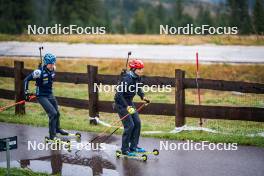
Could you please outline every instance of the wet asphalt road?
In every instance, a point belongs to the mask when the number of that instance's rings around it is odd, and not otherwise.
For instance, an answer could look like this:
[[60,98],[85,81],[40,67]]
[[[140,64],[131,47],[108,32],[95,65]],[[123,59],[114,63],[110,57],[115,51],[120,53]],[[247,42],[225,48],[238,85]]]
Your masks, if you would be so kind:
[[132,51],[132,58],[137,58],[154,61],[163,62],[195,62],[195,54],[198,50],[200,57],[200,62],[207,63],[255,63],[264,63],[264,46],[251,46],[227,45],[223,46],[219,45],[195,45],[191,46],[177,45],[142,45],[132,44],[128,45],[122,44],[119,45],[115,44],[84,44],[86,43],[73,44],[54,42],[47,42],[43,43],[33,42],[12,42],[0,42],[0,56],[39,56],[38,46],[44,46],[44,52],[49,52],[53,53],[59,57],[69,57],[76,58],[85,57],[108,58],[126,58],[128,51]]
[[[120,136],[113,136],[103,150],[91,150],[93,151],[83,150],[76,155],[74,146],[71,153],[64,150],[57,150],[53,151],[49,149],[43,151],[37,150],[28,150],[28,141],[35,142],[38,144],[43,142],[44,136],[48,134],[48,129],[46,128],[4,123],[0,123],[0,138],[8,137],[18,135],[18,149],[11,151],[11,165],[14,167],[27,167],[34,171],[46,172],[51,174],[60,173],[63,175],[80,175],[84,176],[95,175],[128,175],[149,176],[147,175],[182,176],[194,175],[197,176],[220,176],[224,175],[235,176],[264,176],[264,148],[242,146],[238,146],[238,150],[234,151],[211,151],[207,150],[203,151],[195,151],[171,150],[167,151],[161,150],[159,157],[150,156],[147,162],[124,158],[116,159],[115,154],[115,150],[119,148],[120,144]],[[159,148],[161,139],[141,138],[140,145],[144,147],[148,150],[155,148]],[[97,134],[82,132],[82,140],[80,144],[92,138]],[[5,152],[0,152],[0,167],[5,167]],[[167,141],[171,144],[182,142],[180,141]]]

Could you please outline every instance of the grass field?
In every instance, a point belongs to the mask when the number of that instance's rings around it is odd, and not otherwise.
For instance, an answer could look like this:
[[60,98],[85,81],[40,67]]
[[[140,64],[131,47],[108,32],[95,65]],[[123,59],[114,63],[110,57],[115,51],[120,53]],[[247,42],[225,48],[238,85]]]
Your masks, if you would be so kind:
[[[50,174],[35,172],[33,172],[27,169],[15,168],[11,168],[10,171],[10,176],[47,176]],[[3,176],[6,174],[6,170],[8,170],[4,168],[0,168],[0,175]]]
[[[145,136],[184,140],[189,139],[196,141],[206,140],[213,142],[236,142],[240,144],[249,145],[264,146],[264,137],[249,137],[245,135],[263,132],[264,127],[264,123],[239,121],[219,120],[208,120],[205,124],[206,127],[225,133],[231,134],[216,134],[198,131],[188,131],[177,134],[164,133],[158,134],[143,134]],[[211,64],[211,65],[201,65],[201,76],[205,78],[246,81],[264,83],[264,65],[239,65]],[[202,90],[202,104],[211,105],[245,106],[264,107],[264,95],[244,94],[239,94],[232,92],[226,92]],[[108,74],[118,74],[123,63],[119,60],[110,61],[102,60],[91,60],[84,59],[80,60],[59,60],[57,66],[57,71],[80,72],[86,72],[86,64],[99,65],[99,73]],[[93,126],[89,124],[88,111],[74,108],[60,107],[61,114],[61,124],[63,128],[76,130],[100,132],[105,128],[101,125]],[[15,116],[12,108],[0,114],[0,121],[5,122],[27,124],[38,126],[48,126],[48,120],[47,116],[39,104],[28,103],[26,107],[27,114],[24,116]],[[168,132],[175,128],[175,117],[171,116],[165,116],[141,115],[142,123],[142,131],[163,131]],[[146,75],[174,76],[174,68],[180,68],[186,70],[188,77],[194,77],[195,71],[195,64],[177,64],[147,63],[145,70]],[[88,99],[87,85],[81,84],[60,83],[54,82],[54,95],[83,99]],[[152,102],[167,103],[174,103],[174,89],[169,93],[147,93],[146,95],[150,98]],[[0,78],[0,88],[5,89],[14,90],[13,78]],[[188,90],[186,93],[187,98],[186,103],[193,104],[197,104],[197,99],[196,90]],[[108,123],[110,123],[117,119],[117,115],[109,113],[100,113],[100,119]],[[114,93],[100,93],[99,100],[113,100]],[[25,66],[32,69],[37,67],[37,60],[26,59]],[[13,66],[13,60],[9,58],[0,58],[0,65]],[[191,118],[187,118],[187,125],[198,126],[198,119]],[[14,101],[0,99],[0,107],[1,107]],[[30,83],[31,90],[34,90],[34,83]],[[135,101],[140,101],[138,97]],[[117,132],[121,134],[121,129]],[[109,68],[110,62],[112,66]]]
[[84,43],[107,44],[163,44],[167,45],[169,44],[190,45],[205,44],[228,45],[264,45],[264,36],[258,36],[252,35],[248,36],[228,35],[141,35],[129,34],[123,35],[117,34],[95,35],[30,35],[24,34],[20,35],[16,35],[0,34],[0,41],[21,41],[44,42],[56,42],[79,43]]

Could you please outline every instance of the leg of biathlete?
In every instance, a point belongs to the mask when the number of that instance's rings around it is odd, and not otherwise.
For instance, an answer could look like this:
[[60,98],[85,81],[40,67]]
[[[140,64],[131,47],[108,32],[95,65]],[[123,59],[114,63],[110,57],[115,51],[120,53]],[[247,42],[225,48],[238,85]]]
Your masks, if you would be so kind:
[[[130,114],[129,116],[122,120],[122,123],[124,127],[124,129],[122,137],[122,145],[121,150],[123,154],[126,154],[131,151],[129,149],[130,147],[130,143],[132,132],[134,128],[134,126],[135,126],[132,118]],[[117,108],[118,113],[120,118],[124,117],[127,113],[127,112],[126,108],[118,107],[120,108]]]
[[52,95],[48,97],[50,98],[48,99],[51,104],[52,104],[55,109],[57,113],[56,118],[55,116],[56,126],[56,133],[60,133],[62,135],[66,135],[70,134],[66,131],[60,128],[60,113],[58,109],[58,104],[56,98]]
[[134,125],[134,128],[132,132],[130,141],[131,141],[130,149],[133,151],[135,151],[135,150],[138,146],[140,134],[141,128],[141,123],[138,112],[134,113],[136,114],[131,115]]
[[56,132],[57,116],[58,116],[57,111],[54,107],[52,103],[49,101],[49,97],[47,96],[39,96],[38,99],[38,101],[41,105],[48,115],[49,119],[49,131],[50,139],[54,139],[54,137],[56,136]]

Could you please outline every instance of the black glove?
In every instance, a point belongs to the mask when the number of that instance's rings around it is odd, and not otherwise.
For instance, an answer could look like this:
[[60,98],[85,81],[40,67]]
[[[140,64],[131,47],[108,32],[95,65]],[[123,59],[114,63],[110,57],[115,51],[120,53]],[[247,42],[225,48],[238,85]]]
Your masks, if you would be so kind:
[[143,99],[148,105],[150,102],[150,100],[145,97],[143,97]]
[[33,93],[29,93],[28,91],[29,90],[25,91],[24,96],[24,98],[26,101],[30,101],[31,100],[31,96],[35,95]]
[[123,77],[127,72],[127,70],[126,69],[122,69],[121,74],[119,74]]

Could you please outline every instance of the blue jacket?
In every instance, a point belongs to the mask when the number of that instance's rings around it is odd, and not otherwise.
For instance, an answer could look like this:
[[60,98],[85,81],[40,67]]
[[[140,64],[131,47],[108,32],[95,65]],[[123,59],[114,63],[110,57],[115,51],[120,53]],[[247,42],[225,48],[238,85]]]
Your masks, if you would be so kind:
[[142,87],[143,85],[141,81],[141,78],[133,72],[131,70],[123,75],[116,89],[115,99],[115,103],[122,106],[123,107],[132,106],[133,104],[133,99],[136,94],[140,96],[140,97],[142,100],[144,96],[144,92],[142,91]]
[[29,81],[34,80],[36,81],[36,96],[47,96],[52,94],[52,86],[55,75],[54,69],[53,71],[48,70],[46,66],[43,66],[38,69],[35,70],[24,79],[24,91],[28,90],[28,87]]

